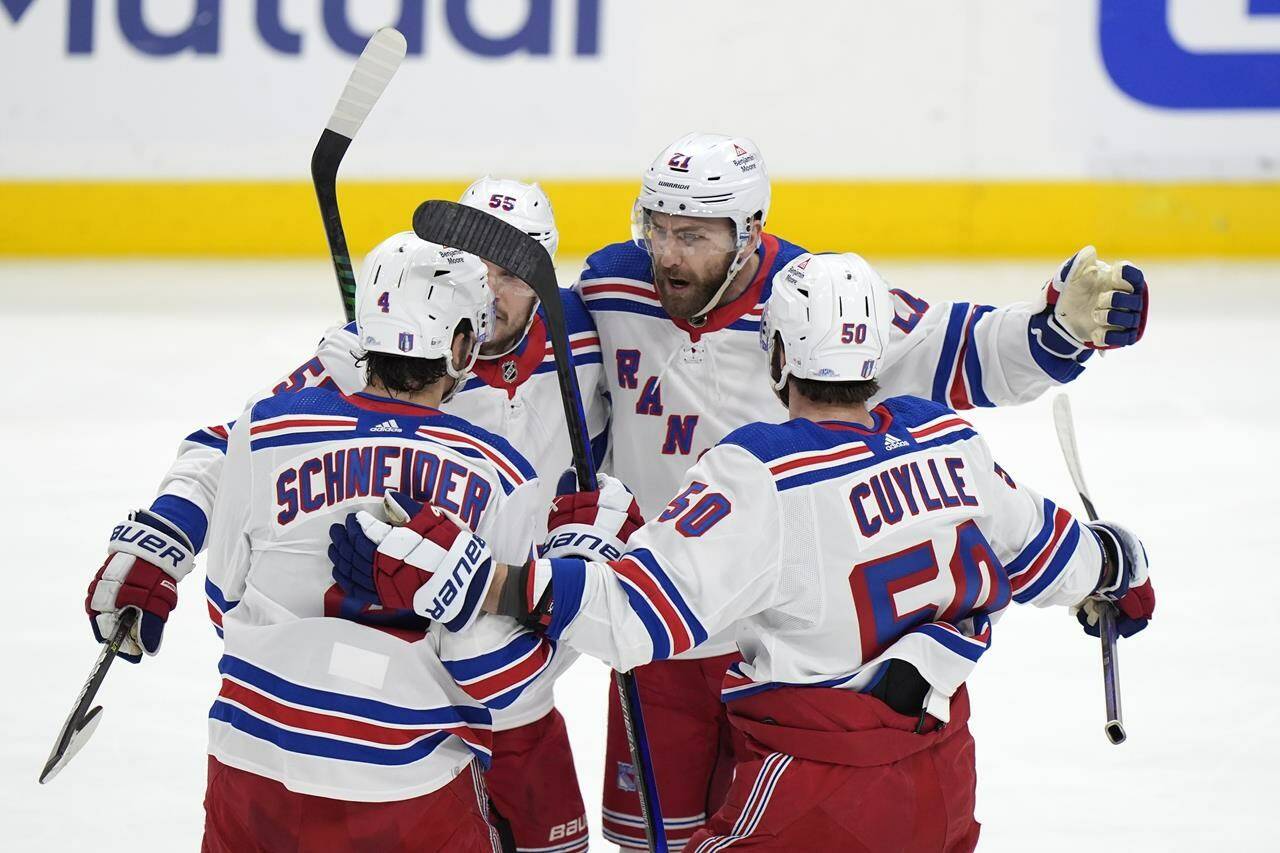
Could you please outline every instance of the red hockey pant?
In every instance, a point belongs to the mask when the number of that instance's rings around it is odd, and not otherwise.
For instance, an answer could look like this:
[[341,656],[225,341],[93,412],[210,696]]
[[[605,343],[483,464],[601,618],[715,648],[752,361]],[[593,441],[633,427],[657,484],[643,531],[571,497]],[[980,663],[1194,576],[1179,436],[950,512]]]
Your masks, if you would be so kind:
[[538,721],[517,728],[493,732],[493,762],[485,778],[490,795],[499,814],[510,823],[518,849],[551,850],[555,853],[577,853],[588,849],[588,831],[583,800],[579,788],[564,719],[558,711],[554,710]]
[[[723,803],[734,773],[735,755],[742,752],[741,736],[730,724],[720,692],[726,668],[741,657],[736,653],[704,659],[657,661],[635,669],[660,799],[668,844],[678,850],[706,821]],[[627,849],[647,849],[634,772],[616,690],[611,682],[603,798],[603,826],[605,838]]]
[[772,690],[730,703],[730,720],[745,734],[751,757],[742,759],[726,804],[689,843],[685,853],[710,853],[728,848],[756,850],[836,850],[864,853],[887,851],[914,853],[968,853],[976,847],[980,828],[974,816],[976,776],[973,740],[966,726],[970,710],[964,686],[953,699],[950,724],[927,734],[915,734],[916,719],[898,714],[874,697],[834,689],[792,688]]
[[220,763],[210,755],[205,803],[206,817],[202,853],[260,853],[320,851],[327,853],[396,853],[400,851],[446,851],[453,853],[494,853],[499,850],[497,838],[487,820],[487,800],[474,762],[447,785],[431,793],[406,800],[383,802],[352,802],[296,793],[273,780]]

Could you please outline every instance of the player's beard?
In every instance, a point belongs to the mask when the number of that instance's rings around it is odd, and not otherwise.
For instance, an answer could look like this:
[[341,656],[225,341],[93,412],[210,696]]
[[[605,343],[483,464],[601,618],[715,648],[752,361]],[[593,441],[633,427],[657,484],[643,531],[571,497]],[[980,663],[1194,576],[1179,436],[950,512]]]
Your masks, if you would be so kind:
[[659,264],[654,263],[654,281],[660,302],[668,315],[676,319],[691,320],[698,316],[724,282],[735,255],[730,253],[711,268],[701,272],[691,270],[686,266],[669,275]]
[[494,336],[483,344],[480,351],[481,356],[495,356],[509,352],[518,345],[528,326],[532,312],[536,310],[537,304],[535,299],[526,305],[517,303],[508,308],[501,302],[495,302],[494,318],[495,322]]

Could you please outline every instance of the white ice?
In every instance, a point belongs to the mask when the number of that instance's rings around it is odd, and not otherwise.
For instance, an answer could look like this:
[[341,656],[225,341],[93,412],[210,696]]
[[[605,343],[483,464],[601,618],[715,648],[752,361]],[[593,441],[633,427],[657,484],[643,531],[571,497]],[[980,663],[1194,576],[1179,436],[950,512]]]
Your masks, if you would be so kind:
[[[1116,748],[1105,742],[1098,648],[1064,611],[1013,611],[997,626],[993,647],[972,680],[983,850],[1274,850],[1280,756],[1280,671],[1272,646],[1280,587],[1280,524],[1277,379],[1280,324],[1280,264],[1144,263],[1154,294],[1148,338],[1137,348],[1096,359],[1072,391],[1086,476],[1101,512],[1141,531],[1151,555],[1160,608],[1151,629],[1120,647],[1128,743]],[[323,263],[11,262],[0,263],[0,298],[9,348],[4,367],[8,389],[0,413],[0,559],[5,607],[0,620],[0,836],[5,850],[171,851],[197,849],[203,820],[205,714],[215,690],[219,643],[205,616],[199,574],[186,583],[159,656],[138,666],[117,664],[100,694],[106,718],[85,750],[47,787],[35,784],[48,750],[96,653],[82,608],[85,585],[102,560],[107,533],[127,510],[148,503],[179,439],[196,426],[232,418],[250,393],[301,363],[339,310],[332,274]],[[1043,263],[880,263],[894,283],[932,301],[961,298],[998,303],[1032,297],[1054,265]],[[1020,408],[973,413],[1001,462],[1016,477],[1075,506],[1044,400]],[[595,847],[610,849],[598,836],[606,671],[583,659],[556,688],[574,744]]]

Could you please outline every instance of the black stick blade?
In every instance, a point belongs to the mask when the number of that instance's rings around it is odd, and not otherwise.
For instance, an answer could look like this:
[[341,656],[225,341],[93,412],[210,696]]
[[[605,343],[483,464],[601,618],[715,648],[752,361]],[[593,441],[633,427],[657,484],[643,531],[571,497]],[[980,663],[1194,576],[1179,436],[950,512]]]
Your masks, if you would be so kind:
[[537,240],[506,222],[484,211],[444,200],[432,200],[422,203],[414,213],[413,221],[414,231],[419,238],[474,254],[510,272],[530,286],[541,302],[553,351],[579,484],[585,492],[595,490],[597,483],[580,391],[569,345],[559,287],[551,257]]
[[554,265],[544,247],[531,237],[513,226],[483,211],[445,200],[430,200],[421,204],[413,215],[413,228],[418,237],[476,255],[505,269],[531,286],[544,302],[558,297],[558,284],[555,278]]

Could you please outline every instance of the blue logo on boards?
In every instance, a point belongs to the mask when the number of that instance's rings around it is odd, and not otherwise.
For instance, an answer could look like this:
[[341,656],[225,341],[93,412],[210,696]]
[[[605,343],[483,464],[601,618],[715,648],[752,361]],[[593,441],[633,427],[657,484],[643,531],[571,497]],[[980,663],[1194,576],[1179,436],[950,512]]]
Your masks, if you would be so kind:
[[[1242,51],[1195,51],[1178,44],[1169,25],[1169,0],[1099,0],[1099,35],[1103,64],[1116,86],[1134,99],[1153,106],[1176,109],[1280,109],[1280,48],[1272,52]],[[1246,0],[1249,17],[1280,16],[1280,0]]]
[[[599,54],[600,0],[525,0],[523,16],[504,33],[493,34],[489,26],[482,33],[473,22],[472,9],[481,5],[473,0],[437,0],[444,4],[445,28],[462,50],[477,57],[492,58],[518,53],[551,55],[555,2],[568,3],[573,7],[573,25],[555,36],[555,45],[568,45],[573,56],[595,56]],[[182,5],[188,13],[184,26],[153,28],[145,7],[161,5],[155,0],[149,5],[142,0],[115,0],[116,21],[125,42],[140,53],[153,56],[167,56],[181,53],[216,54],[220,51],[223,0],[186,0]],[[281,0],[256,0],[254,22],[259,37],[269,50],[291,56],[302,53],[304,37],[309,41],[316,35],[286,25],[280,13]],[[322,10],[324,34],[337,50],[358,56],[372,33],[356,32],[348,15],[356,0],[324,0]],[[66,53],[73,55],[93,54],[95,45],[95,0],[67,0],[66,7]],[[409,57],[427,53],[426,0],[402,0],[391,23],[405,35]],[[16,26],[36,0],[0,0],[0,4]]]

